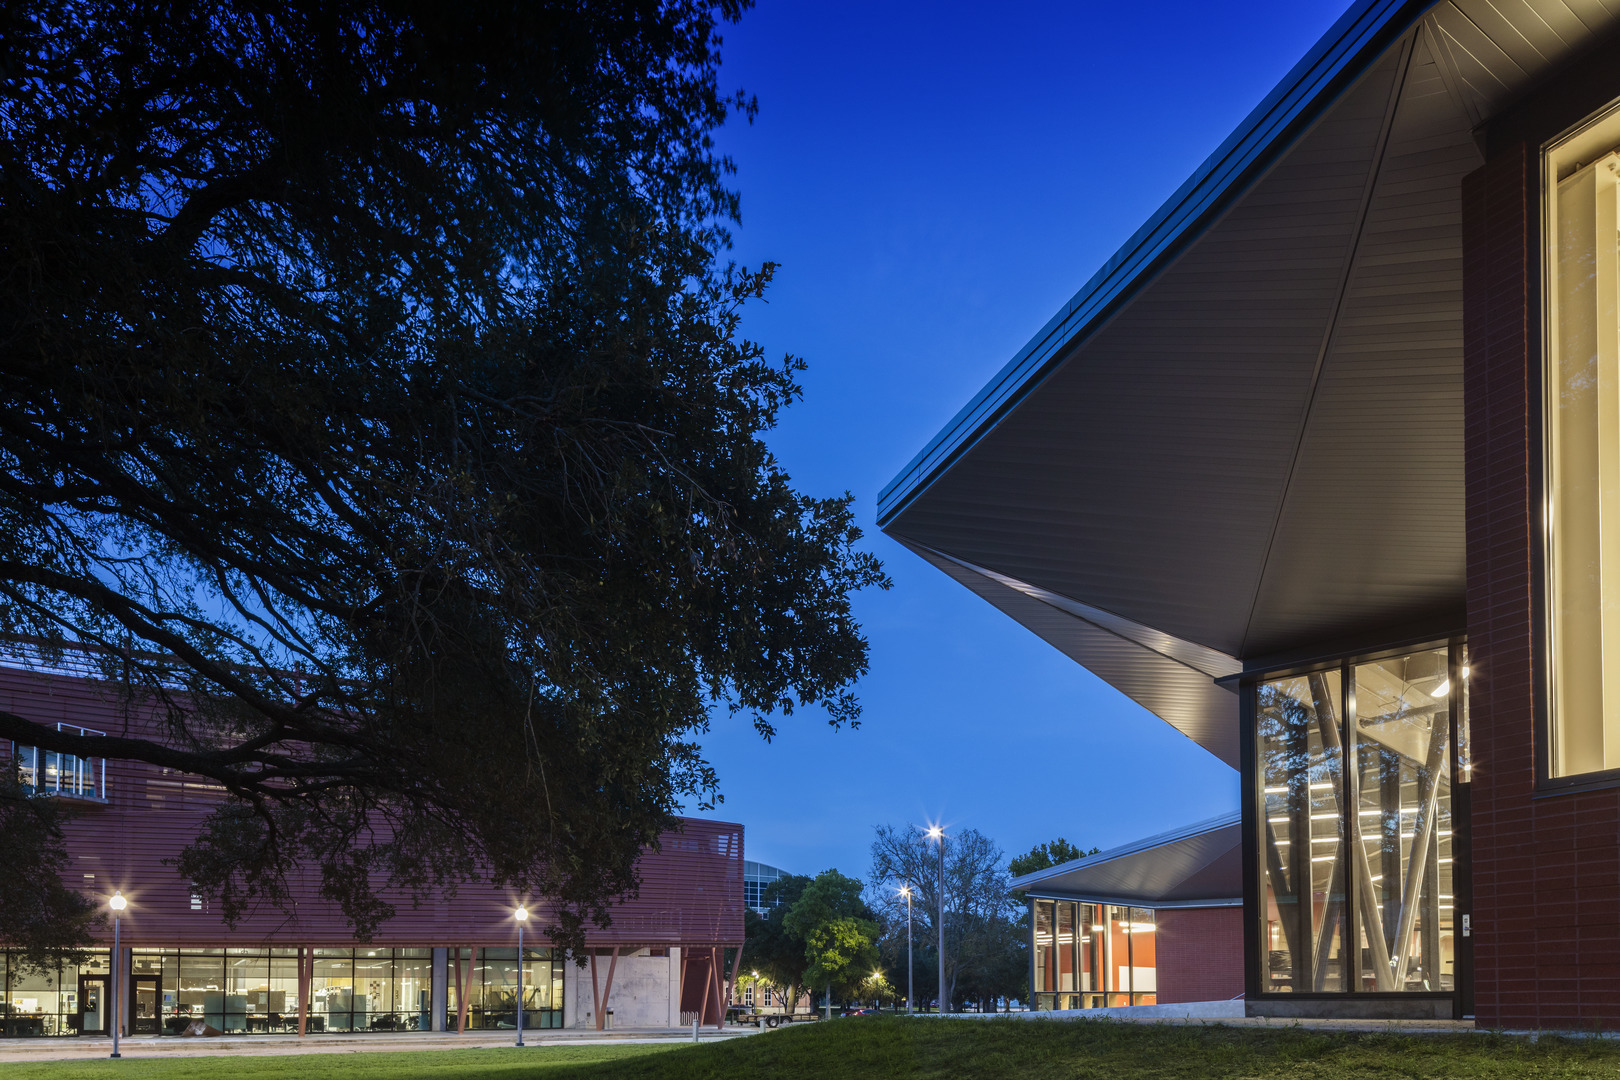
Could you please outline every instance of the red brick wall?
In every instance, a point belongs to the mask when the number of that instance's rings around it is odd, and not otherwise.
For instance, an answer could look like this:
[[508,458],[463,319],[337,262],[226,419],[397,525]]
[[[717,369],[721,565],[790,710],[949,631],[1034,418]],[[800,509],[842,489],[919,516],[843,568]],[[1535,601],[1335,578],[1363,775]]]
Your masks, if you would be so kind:
[[1536,795],[1536,667],[1533,525],[1539,492],[1539,421],[1532,408],[1540,372],[1536,238],[1539,209],[1534,156],[1523,144],[1503,148],[1464,182],[1465,402],[1469,638],[1472,659],[1471,712],[1475,764],[1472,810],[1476,1018],[1482,1026],[1620,1028],[1620,790]]
[[1230,1000],[1242,994],[1244,990],[1243,944],[1243,909],[1239,907],[1164,909],[1156,913],[1158,1002],[1167,1003]]

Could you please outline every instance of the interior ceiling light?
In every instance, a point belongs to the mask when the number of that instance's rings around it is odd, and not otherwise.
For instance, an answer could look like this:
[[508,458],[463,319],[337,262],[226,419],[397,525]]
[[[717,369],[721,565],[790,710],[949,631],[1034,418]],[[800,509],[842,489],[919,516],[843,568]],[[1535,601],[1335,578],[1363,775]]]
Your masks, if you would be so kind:
[[1429,693],[1436,699],[1446,697],[1449,692],[1450,686],[1448,678],[1442,678],[1441,682]]

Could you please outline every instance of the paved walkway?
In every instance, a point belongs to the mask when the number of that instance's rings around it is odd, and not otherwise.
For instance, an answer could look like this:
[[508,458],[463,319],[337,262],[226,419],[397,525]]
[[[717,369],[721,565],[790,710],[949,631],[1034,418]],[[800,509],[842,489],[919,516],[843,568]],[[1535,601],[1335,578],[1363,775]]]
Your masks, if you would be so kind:
[[[123,1038],[119,1045],[122,1057],[188,1057],[230,1055],[269,1056],[320,1053],[352,1053],[513,1047],[516,1031],[477,1031],[468,1033],[324,1034],[301,1039],[294,1036],[228,1036],[209,1038],[139,1036]],[[96,1059],[107,1057],[111,1051],[110,1037],[81,1037],[0,1039],[0,1066],[7,1062]],[[691,1042],[691,1029],[652,1029],[624,1029],[600,1033],[592,1029],[548,1029],[525,1032],[525,1045],[536,1048],[564,1045],[607,1045]],[[731,1025],[721,1031],[711,1027],[700,1031],[701,1042],[721,1041],[758,1033],[754,1028]]]

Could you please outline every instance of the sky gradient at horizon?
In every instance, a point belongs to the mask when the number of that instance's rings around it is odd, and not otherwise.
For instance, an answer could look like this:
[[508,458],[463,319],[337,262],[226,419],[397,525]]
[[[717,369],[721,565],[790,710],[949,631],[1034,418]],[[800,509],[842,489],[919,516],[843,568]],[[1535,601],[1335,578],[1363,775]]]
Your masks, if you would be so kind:
[[705,814],[745,824],[747,857],[810,875],[832,867],[865,878],[873,825],[931,821],[986,832],[1011,856],[1061,835],[1082,848],[1113,846],[1238,808],[1237,773],[876,530],[876,494],[1200,164],[1347,8],[1343,0],[1170,5],[897,3],[859,5],[838,0],[765,0],[726,33],[720,84],[759,95],[758,120],[728,125],[718,142],[736,161],[744,216],[731,257],[748,266],[769,259],[782,264],[766,302],[748,311],[743,330],[773,353],[805,357],[804,395],[768,440],[799,488],[817,496],[853,491],[866,545],[883,559],[894,589],[858,597],[855,610],[871,643],[871,671],[858,688],[866,712],[859,730],[831,731],[814,712],[787,718],[766,746],[744,716],[718,716],[702,745],[719,772],[725,803]]

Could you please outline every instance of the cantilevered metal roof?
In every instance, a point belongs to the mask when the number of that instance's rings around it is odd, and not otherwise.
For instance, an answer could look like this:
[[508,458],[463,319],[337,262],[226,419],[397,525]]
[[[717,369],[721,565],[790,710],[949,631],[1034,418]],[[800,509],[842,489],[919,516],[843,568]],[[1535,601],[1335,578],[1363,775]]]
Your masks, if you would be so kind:
[[1157,908],[1208,906],[1237,906],[1243,902],[1240,816],[1231,814],[1191,825],[1012,880],[1012,887],[1038,897]]
[[1554,67],[1616,32],[1620,0],[1364,0],[1350,10],[1200,169],[881,494],[878,512],[885,531],[1234,766],[1237,697],[1210,684],[1255,658],[1399,630],[1444,633],[1464,625],[1460,182],[1482,162],[1475,131]]

